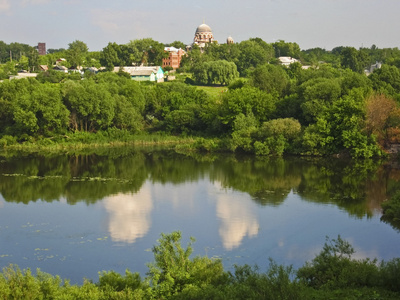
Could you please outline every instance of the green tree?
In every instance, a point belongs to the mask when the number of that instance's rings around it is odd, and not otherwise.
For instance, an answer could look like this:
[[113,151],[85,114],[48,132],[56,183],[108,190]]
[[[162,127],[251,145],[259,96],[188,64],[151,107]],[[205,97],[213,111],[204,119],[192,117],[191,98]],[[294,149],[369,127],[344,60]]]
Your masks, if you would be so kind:
[[284,96],[287,91],[289,80],[288,76],[282,67],[268,64],[268,65],[259,66],[251,73],[251,77],[250,84],[261,89],[269,93],[274,93],[280,96]]
[[174,47],[178,49],[181,48],[181,49],[186,50],[186,44],[182,43],[184,42],[179,41],[175,41],[169,44],[171,45],[169,46]]
[[298,44],[293,42],[285,42],[284,40],[280,40],[272,44],[273,47],[275,51],[275,57],[286,56],[292,57],[295,58],[300,58],[300,48]]
[[247,152],[253,152],[253,142],[254,144],[253,135],[257,131],[258,123],[252,112],[249,112],[246,116],[242,113],[237,115],[233,123],[233,127],[231,136],[232,138],[231,150],[235,150],[239,148],[240,149]]
[[130,41],[127,45],[128,50],[129,48],[129,53],[131,53],[131,61],[138,65],[144,64],[145,65],[162,65],[162,59],[168,55],[168,54],[164,52],[164,44],[156,41],[150,38],[144,38],[146,39],[134,40]]
[[369,77],[372,83],[374,90],[380,93],[384,93],[390,96],[394,97],[399,100],[400,98],[400,69],[394,66],[390,66],[385,64],[379,69],[376,69]]
[[195,80],[203,84],[216,84],[227,85],[229,84],[239,77],[239,73],[238,73],[236,65],[232,62],[228,62],[224,60],[219,60],[215,61],[205,62],[200,64],[194,68],[193,73]]
[[110,42],[102,51],[100,55],[100,62],[102,66],[105,66],[108,71],[112,71],[115,65],[116,66],[126,66],[131,65],[132,61],[131,58],[131,54],[127,45],[119,45],[115,43]]
[[301,131],[301,127],[300,123],[296,120],[289,118],[283,119],[274,119],[263,123],[261,127],[257,131],[256,138],[257,136],[257,142],[254,143],[255,151],[257,155],[270,155],[268,154],[282,155],[290,146],[294,149],[293,141],[298,138]]
[[376,264],[376,260],[362,259],[364,260],[355,260],[351,258],[355,252],[352,246],[338,235],[337,239],[328,239],[322,250],[312,261],[307,263],[297,271],[297,275],[301,281],[310,286],[316,288],[326,288],[330,289],[341,288],[347,288],[351,287],[358,288],[374,285],[378,280],[377,276],[378,272],[378,268]]
[[181,68],[188,72],[192,72],[193,68],[205,62],[210,60],[210,58],[206,55],[202,55],[205,54],[201,52],[201,50],[198,45],[194,44],[191,50],[186,54],[188,55],[183,56],[181,62]]
[[66,129],[68,122],[69,113],[62,101],[60,90],[59,86],[55,86],[50,84],[40,84],[31,80],[28,89],[28,93],[24,92],[17,95],[12,104],[13,119],[15,123],[14,127],[15,133],[20,134],[36,134],[36,133],[49,135],[52,132],[59,132]]
[[86,44],[84,42],[77,40],[73,42],[68,44],[69,46],[67,52],[66,50],[67,59],[71,67],[75,67],[75,68],[83,65],[86,61],[86,57],[88,52],[88,48]]
[[269,120],[275,112],[277,99],[272,95],[265,92],[257,88],[249,86],[245,86],[242,88],[231,90],[223,94],[219,114],[219,120],[229,128],[225,129],[229,132],[233,127],[233,122],[239,114],[248,115],[251,113],[253,114],[258,123]]
[[92,80],[88,79],[80,82],[68,81],[63,85],[63,93],[66,104],[71,113],[70,124],[71,129],[85,131],[93,131],[101,129],[105,129],[110,126],[115,115],[115,101],[112,97],[105,84],[97,84]]
[[180,231],[176,231],[169,234],[161,234],[161,238],[158,240],[158,244],[152,248],[155,261],[148,265],[149,269],[148,274],[153,290],[153,296],[157,298],[169,298],[177,295],[187,288],[204,288],[210,285],[217,285],[225,280],[226,276],[223,270],[222,262],[219,260],[213,260],[206,257],[197,257],[189,259],[193,251],[192,244],[195,238],[191,238],[186,248],[184,248],[180,245],[182,236]]
[[357,50],[353,47],[346,47],[341,50],[340,54],[341,58],[341,65],[346,68],[348,68],[355,72],[362,73],[364,72],[365,67],[367,67],[370,62],[368,57],[365,52],[361,50]]
[[237,64],[238,70],[241,76],[248,76],[249,72],[258,66],[266,64],[271,59],[274,57],[273,48],[271,47],[266,47],[265,44],[256,39],[252,39],[243,41],[238,44],[238,46],[240,53],[237,60]]
[[304,144],[308,150],[317,149],[326,154],[331,154],[340,152],[345,150],[349,152],[351,156],[367,158],[381,154],[374,139],[365,132],[365,124],[366,104],[362,91],[358,89],[354,89],[351,93],[336,101],[321,115],[317,119],[317,123],[306,128],[304,137],[303,138]]
[[299,95],[302,99],[303,103],[301,105],[303,116],[303,120],[307,123],[314,123],[319,115],[331,106],[341,95],[341,88],[339,79],[315,78],[317,79],[311,79],[301,84],[298,89]]
[[19,62],[18,63],[18,68],[21,70],[28,70],[29,66],[29,61],[28,57],[27,57],[23,55],[20,58]]

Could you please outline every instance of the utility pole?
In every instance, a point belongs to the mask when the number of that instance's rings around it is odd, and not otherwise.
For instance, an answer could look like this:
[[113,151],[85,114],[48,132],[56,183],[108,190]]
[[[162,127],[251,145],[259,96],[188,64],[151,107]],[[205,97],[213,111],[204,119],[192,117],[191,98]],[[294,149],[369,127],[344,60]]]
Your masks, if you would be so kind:
[[10,60],[12,63],[12,51],[10,49]]

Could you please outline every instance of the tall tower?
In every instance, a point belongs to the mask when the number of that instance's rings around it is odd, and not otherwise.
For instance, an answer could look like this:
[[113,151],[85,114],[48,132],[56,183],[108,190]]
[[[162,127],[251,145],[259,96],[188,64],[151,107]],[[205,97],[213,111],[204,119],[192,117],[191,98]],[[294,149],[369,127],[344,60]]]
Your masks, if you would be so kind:
[[38,43],[38,51],[39,55],[46,55],[46,43]]

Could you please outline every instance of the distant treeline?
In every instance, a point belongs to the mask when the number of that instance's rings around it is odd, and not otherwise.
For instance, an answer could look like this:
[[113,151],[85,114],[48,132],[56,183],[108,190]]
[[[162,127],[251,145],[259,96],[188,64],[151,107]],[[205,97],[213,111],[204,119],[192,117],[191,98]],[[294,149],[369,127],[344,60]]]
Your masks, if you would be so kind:
[[[361,73],[377,62],[400,67],[400,50],[396,48],[378,48],[375,44],[368,48],[364,47],[357,49],[353,47],[341,46],[336,47],[331,50],[316,48],[301,50],[297,43],[280,40],[273,43],[268,43],[259,38],[252,38],[233,44],[209,43],[202,51],[197,45],[193,45],[192,49],[182,60],[180,71],[193,72],[199,64],[221,60],[234,63],[241,76],[247,76],[256,67],[267,63],[276,64],[278,57],[287,56],[298,60],[304,65],[317,66],[327,62],[336,68],[349,68],[354,71]],[[77,40],[69,43],[67,49],[47,49],[47,55],[39,56],[36,48],[25,44],[17,43],[7,44],[0,40],[0,64],[4,64],[0,69],[0,79],[8,78],[8,75],[19,70],[38,71],[40,65],[52,66],[61,58],[65,59],[60,63],[68,68],[85,67],[104,67],[110,70],[115,66],[146,65],[161,65],[164,57],[169,56],[164,51],[164,46],[172,46],[186,50],[186,45],[180,41],[164,44],[149,38],[133,40],[126,44],[109,43],[100,51],[90,51],[84,42]]]

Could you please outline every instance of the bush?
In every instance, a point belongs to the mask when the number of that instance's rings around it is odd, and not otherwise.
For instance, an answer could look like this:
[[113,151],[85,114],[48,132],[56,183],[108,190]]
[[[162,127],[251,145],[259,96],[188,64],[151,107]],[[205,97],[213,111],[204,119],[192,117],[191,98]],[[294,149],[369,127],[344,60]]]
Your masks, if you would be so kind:
[[285,300],[300,299],[400,299],[400,257],[377,265],[375,260],[354,260],[350,258],[354,251],[352,246],[340,237],[332,240],[328,239],[320,253],[311,261],[297,271],[297,278],[292,266],[277,265],[271,258],[266,273],[259,272],[258,266],[235,266],[233,273],[224,271],[221,261],[199,256],[191,258],[193,238],[185,249],[180,244],[182,235],[179,231],[168,234],[162,234],[158,244],[153,247],[155,262],[149,265],[149,271],[144,281],[138,273],[132,273],[128,270],[122,275],[113,271],[99,273],[99,281],[95,284],[87,280],[81,286],[71,285],[66,281],[42,272],[38,269],[35,276],[29,269],[21,271],[18,267],[12,265],[4,269],[0,276],[0,299],[145,299],[279,299]]
[[297,273],[298,278],[304,283],[309,286],[317,289],[322,288],[327,288],[332,289],[353,287],[356,288],[366,286],[373,286],[377,284],[378,280],[378,268],[376,264],[376,260],[354,260],[350,258],[354,254],[354,250],[349,243],[338,236],[338,238],[331,240],[327,238],[327,242],[324,245],[323,249],[311,262],[307,262],[306,265],[300,268]]
[[196,257],[192,260],[189,258],[193,250],[191,246],[195,239],[191,238],[186,250],[180,245],[181,237],[181,233],[177,231],[170,234],[161,234],[161,239],[157,241],[159,244],[153,247],[153,251],[155,262],[148,265],[149,269],[148,275],[152,285],[153,293],[156,298],[168,298],[181,292],[186,288],[191,287],[200,287],[217,284],[223,280],[224,274],[222,263],[220,260],[213,260],[206,257]]
[[395,258],[387,262],[382,261],[380,265],[380,272],[379,276],[381,281],[381,285],[386,289],[397,292],[400,292],[400,258]]
[[254,144],[255,155],[256,154],[258,156],[266,156],[270,154],[270,149],[266,143],[258,141],[257,140]]
[[99,273],[99,281],[97,284],[101,289],[105,290],[122,291],[128,289],[132,290],[132,291],[137,289],[141,287],[142,283],[139,273],[132,273],[128,270],[126,270],[125,275],[126,276],[122,276],[122,275],[113,271],[106,272],[106,271]]
[[16,137],[10,136],[11,135],[7,135],[3,136],[0,140],[0,148],[4,148],[4,147],[13,145],[17,143],[17,141]]

